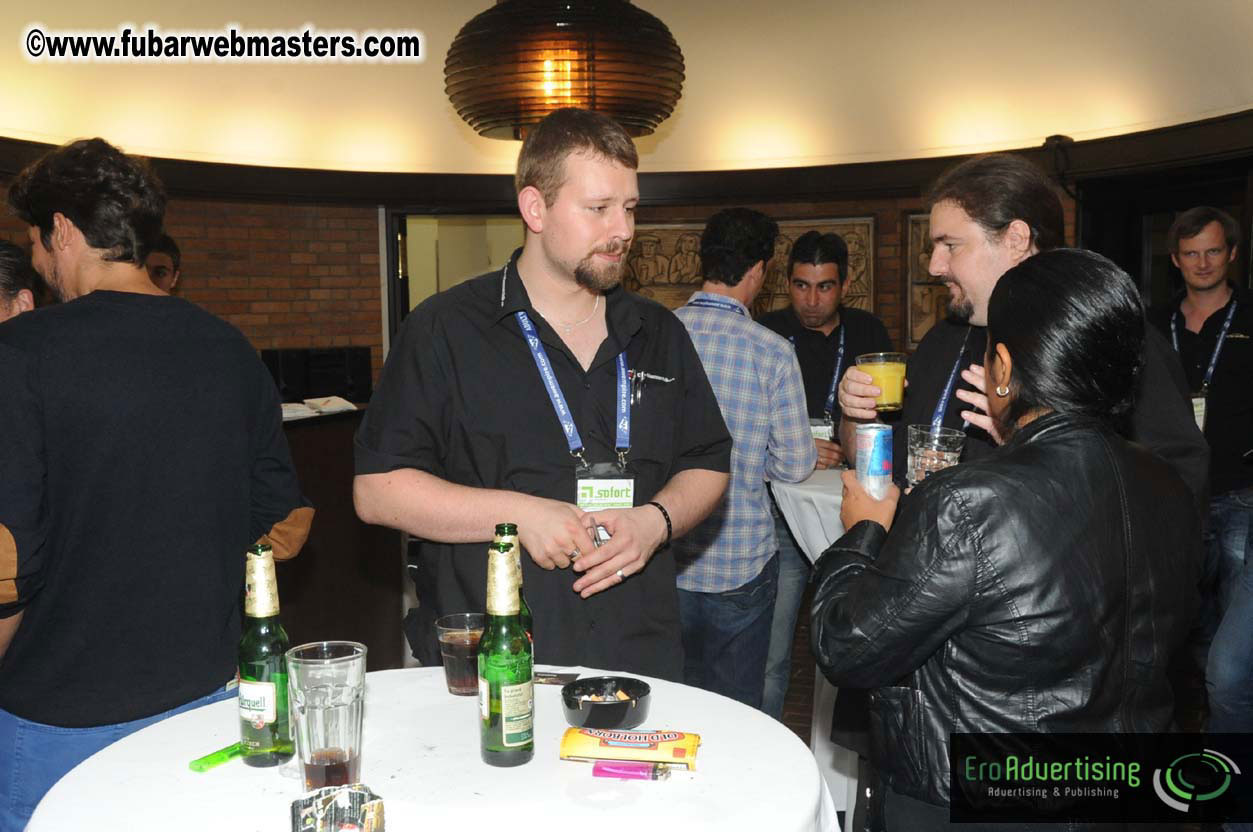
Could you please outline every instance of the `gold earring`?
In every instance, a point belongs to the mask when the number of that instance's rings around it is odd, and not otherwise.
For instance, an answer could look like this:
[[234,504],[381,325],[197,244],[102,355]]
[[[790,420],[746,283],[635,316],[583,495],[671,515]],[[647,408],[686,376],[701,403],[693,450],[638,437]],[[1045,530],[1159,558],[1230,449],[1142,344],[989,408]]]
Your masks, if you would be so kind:
[[1008,387],[999,385],[995,389],[995,393],[1000,397],[1007,397],[1010,391]]

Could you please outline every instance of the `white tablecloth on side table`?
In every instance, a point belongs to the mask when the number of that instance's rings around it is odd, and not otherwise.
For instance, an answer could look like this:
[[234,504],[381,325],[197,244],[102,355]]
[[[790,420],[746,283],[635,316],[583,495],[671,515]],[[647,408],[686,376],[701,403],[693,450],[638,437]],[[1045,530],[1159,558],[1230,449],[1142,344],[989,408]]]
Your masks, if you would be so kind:
[[811,562],[815,561],[830,544],[844,533],[839,514],[842,501],[842,469],[815,470],[805,481],[797,483],[771,482],[771,488],[781,512],[802,549]]
[[[779,508],[806,556],[814,562],[826,548],[844,533],[840,517],[842,498],[842,469],[815,470],[809,478],[799,483],[772,483],[771,487]],[[818,670],[815,674],[814,706],[811,733],[811,748],[831,792],[836,808],[846,812],[846,828],[851,830],[852,812],[856,796],[857,754],[830,741],[833,712],[837,691]]]
[[[477,697],[455,697],[446,692],[442,667],[368,673],[361,780],[384,799],[387,829],[397,832],[426,829],[482,829],[506,816],[511,829],[706,829],[784,832],[835,829],[835,811],[810,752],[784,725],[735,701],[685,685],[647,678],[653,690],[649,720],[640,728],[692,731],[702,736],[695,773],[677,772],[667,781],[625,781],[592,777],[591,764],[560,761],[558,743],[566,727],[557,686],[536,685],[536,752],[533,762],[516,768],[492,768],[479,759]],[[28,828],[32,832],[65,832],[69,830],[178,830],[182,832],[285,832],[290,829],[290,803],[303,791],[295,763],[268,769],[251,769],[236,759],[206,773],[191,773],[187,762],[238,739],[237,702],[229,699],[173,717],[121,740],[78,765],[43,798]],[[603,672],[575,668],[586,676]]]

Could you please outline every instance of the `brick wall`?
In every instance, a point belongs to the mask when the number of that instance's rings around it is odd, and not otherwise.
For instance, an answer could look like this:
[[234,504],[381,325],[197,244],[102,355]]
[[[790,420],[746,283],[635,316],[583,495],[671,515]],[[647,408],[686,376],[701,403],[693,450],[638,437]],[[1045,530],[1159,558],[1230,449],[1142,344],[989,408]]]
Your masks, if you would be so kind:
[[167,209],[166,226],[183,251],[179,295],[238,326],[257,349],[362,346],[370,347],[376,378],[382,362],[382,330],[377,211],[374,207],[174,200]]
[[[173,199],[167,208],[166,227],[182,249],[182,274],[177,294],[236,325],[257,349],[362,346],[370,347],[375,379],[382,364],[382,330],[377,209],[370,207]],[[0,236],[26,246],[26,226],[6,211],[0,212]]]

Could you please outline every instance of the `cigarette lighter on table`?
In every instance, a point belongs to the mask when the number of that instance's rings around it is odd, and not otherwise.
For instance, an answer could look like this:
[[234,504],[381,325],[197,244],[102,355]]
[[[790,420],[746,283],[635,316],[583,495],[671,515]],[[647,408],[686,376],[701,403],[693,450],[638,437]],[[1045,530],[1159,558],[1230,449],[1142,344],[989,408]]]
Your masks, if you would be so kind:
[[607,778],[657,780],[669,778],[670,770],[668,764],[622,761],[597,761],[593,767],[593,776]]

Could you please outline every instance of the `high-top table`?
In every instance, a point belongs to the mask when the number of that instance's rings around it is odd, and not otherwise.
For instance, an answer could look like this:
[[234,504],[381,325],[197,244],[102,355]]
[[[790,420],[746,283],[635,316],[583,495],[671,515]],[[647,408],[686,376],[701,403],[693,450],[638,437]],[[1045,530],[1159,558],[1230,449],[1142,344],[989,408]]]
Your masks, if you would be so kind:
[[[558,760],[559,739],[566,728],[558,686],[535,685],[535,758],[518,768],[493,768],[480,761],[477,698],[452,696],[446,690],[442,668],[417,668],[367,673],[361,780],[384,799],[387,829],[397,832],[424,829],[482,829],[505,818],[513,829],[705,829],[783,832],[836,829],[836,813],[810,750],[780,723],[731,699],[688,686],[644,677],[652,687],[650,716],[641,729],[668,729],[699,733],[702,739],[694,773],[678,771],[665,781],[625,781],[593,777],[591,764]],[[252,769],[236,759],[201,775],[188,770],[188,762],[238,739],[236,701],[231,699],[175,716],[118,741],[77,766],[48,792],[30,821],[29,832],[64,832],[68,830],[287,832],[290,828],[290,803],[303,792],[296,762],[269,769]],[[604,672],[574,668],[584,677]]]
[[[811,561],[815,561],[829,545],[845,532],[840,517],[842,498],[842,469],[814,470],[809,478],[799,483],[772,483],[771,488],[781,512],[803,552]],[[832,719],[837,691],[820,672],[815,672],[814,706],[811,733],[811,748],[831,792],[837,808],[846,812],[846,829],[851,829],[856,794],[857,772],[857,754],[831,742]]]

